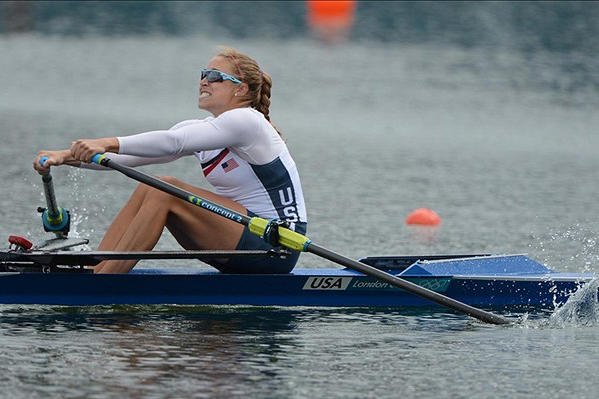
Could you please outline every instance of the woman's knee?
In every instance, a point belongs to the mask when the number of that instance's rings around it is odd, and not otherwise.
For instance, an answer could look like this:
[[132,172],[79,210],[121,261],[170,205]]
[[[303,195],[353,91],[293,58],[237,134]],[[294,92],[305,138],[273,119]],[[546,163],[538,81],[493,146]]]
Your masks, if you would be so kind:
[[[141,183],[137,190],[144,190],[145,198],[144,196],[145,202],[150,202],[155,203],[157,202],[161,205],[170,206],[171,202],[177,198],[170,194],[150,186]],[[181,181],[173,177],[167,176],[160,176],[159,179],[170,184],[174,185],[178,185]]]
[[159,179],[165,182],[183,189],[193,192],[197,194],[209,196],[213,194],[211,192],[201,188],[195,187],[175,177],[171,176],[158,176]]

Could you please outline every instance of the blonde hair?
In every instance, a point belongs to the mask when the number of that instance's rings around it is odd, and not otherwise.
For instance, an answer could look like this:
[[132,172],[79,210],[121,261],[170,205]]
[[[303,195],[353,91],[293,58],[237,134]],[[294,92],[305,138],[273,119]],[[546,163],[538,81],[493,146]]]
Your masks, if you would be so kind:
[[[242,53],[231,47],[221,47],[217,56],[225,58],[230,62],[233,67],[234,72],[240,80],[248,85],[248,93],[247,95],[250,106],[263,114],[266,119],[272,124],[269,113],[272,79],[266,72],[262,71],[257,62],[246,54]],[[278,133],[281,134],[279,130],[275,127]]]

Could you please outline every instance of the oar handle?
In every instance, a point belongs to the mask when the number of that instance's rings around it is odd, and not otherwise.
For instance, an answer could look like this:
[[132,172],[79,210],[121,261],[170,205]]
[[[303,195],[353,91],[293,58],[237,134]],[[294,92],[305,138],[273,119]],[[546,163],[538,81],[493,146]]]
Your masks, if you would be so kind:
[[111,161],[107,158],[106,158],[105,154],[97,153],[91,159],[91,163],[95,163],[96,164],[101,165],[103,160],[106,159],[109,161]]
[[43,167],[44,167],[45,162],[49,159],[48,157],[44,156],[42,156],[39,161],[40,166]]

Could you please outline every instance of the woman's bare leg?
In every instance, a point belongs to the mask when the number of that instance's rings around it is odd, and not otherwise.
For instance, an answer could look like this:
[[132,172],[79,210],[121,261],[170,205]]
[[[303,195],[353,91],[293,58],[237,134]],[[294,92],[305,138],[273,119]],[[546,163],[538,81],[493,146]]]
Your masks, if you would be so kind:
[[[148,188],[144,195],[135,196],[135,193],[115,221],[116,227],[111,226],[107,232],[120,235],[120,239],[107,238],[103,239],[104,250],[129,251],[149,250],[153,248],[160,237],[165,226],[169,229],[179,243],[186,249],[235,249],[243,231],[243,226],[227,219],[153,188]],[[180,187],[201,197],[219,204],[243,214],[247,213],[246,209],[238,203],[184,183],[174,178],[161,179]],[[134,267],[137,261],[133,260],[103,261],[95,267],[94,273],[126,273]],[[111,243],[115,243],[114,247],[110,248]]]
[[104,251],[109,250],[114,250],[128,227],[139,210],[150,187],[144,184],[140,184],[131,196],[125,205],[119,212],[109,227],[98,247],[98,250]]

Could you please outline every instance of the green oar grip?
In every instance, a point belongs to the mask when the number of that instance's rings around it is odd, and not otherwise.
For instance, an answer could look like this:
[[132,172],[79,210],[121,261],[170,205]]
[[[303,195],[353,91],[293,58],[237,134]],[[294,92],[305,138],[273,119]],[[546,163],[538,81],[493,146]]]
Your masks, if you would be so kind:
[[[278,226],[279,240],[279,244],[287,248],[297,251],[306,252],[311,240],[299,233],[284,227]],[[265,219],[257,217],[252,217],[248,223],[248,227],[251,232],[261,237],[263,237],[266,231],[269,221]]]

